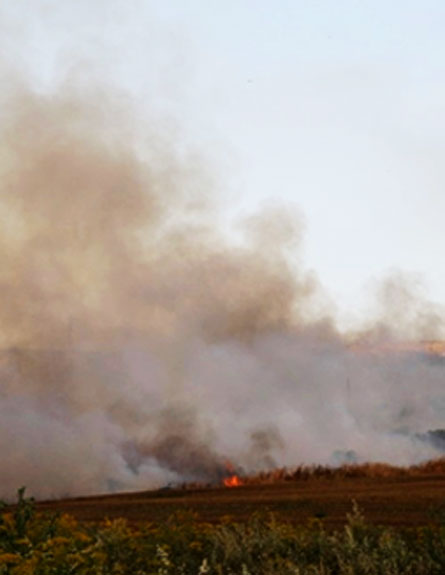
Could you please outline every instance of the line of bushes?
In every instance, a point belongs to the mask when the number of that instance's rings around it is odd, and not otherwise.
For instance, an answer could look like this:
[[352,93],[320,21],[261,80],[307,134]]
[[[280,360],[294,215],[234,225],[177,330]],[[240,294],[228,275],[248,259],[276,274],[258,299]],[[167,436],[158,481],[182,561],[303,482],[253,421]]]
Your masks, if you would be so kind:
[[261,472],[255,475],[241,478],[244,484],[254,484],[297,481],[316,479],[337,479],[342,480],[350,478],[389,479],[405,479],[429,476],[445,476],[445,457],[441,457],[418,464],[405,467],[376,462],[372,463],[346,463],[336,467],[321,465],[301,465],[294,468],[284,468]]
[[335,532],[326,532],[320,520],[298,527],[276,521],[273,516],[255,515],[246,523],[232,523],[229,519],[217,525],[201,524],[192,513],[175,514],[166,522],[158,525],[150,524],[134,527],[122,519],[95,524],[83,524],[66,515],[41,514],[36,512],[32,500],[25,498],[23,488],[19,493],[18,503],[12,508],[4,506],[0,516],[0,575],[252,575],[443,575],[445,571],[445,524],[402,531],[368,525],[355,504],[344,528]]

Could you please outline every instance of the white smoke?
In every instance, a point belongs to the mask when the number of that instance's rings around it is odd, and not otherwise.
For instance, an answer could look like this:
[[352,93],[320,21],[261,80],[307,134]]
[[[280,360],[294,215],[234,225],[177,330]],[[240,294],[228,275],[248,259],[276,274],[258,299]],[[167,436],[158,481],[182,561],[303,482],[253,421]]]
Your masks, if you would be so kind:
[[352,340],[386,341],[407,338],[443,337],[443,315],[425,302],[419,302],[405,283],[391,279],[383,291],[384,309],[357,334],[339,332],[316,278],[292,260],[301,243],[301,222],[277,207],[245,222],[244,242],[234,245],[217,230],[209,197],[202,199],[203,182],[163,133],[150,132],[142,150],[140,134],[133,134],[121,112],[117,122],[113,105],[69,88],[45,97],[22,87],[4,99],[0,130],[0,346],[0,454],[2,461],[0,496],[11,497],[21,484],[37,497],[98,493],[116,489],[143,489],[172,481],[219,480],[227,460],[249,472],[272,466],[339,462],[344,451],[360,459],[406,464],[438,455],[438,449],[417,435],[443,426],[445,410],[444,365],[417,354],[359,353],[350,346]]

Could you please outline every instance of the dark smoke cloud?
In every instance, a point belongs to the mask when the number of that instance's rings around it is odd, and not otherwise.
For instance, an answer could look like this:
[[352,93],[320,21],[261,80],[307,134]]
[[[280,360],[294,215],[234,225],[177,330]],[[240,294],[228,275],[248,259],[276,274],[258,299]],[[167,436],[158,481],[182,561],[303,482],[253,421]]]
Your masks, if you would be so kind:
[[438,454],[434,445],[417,435],[442,427],[445,413],[444,366],[418,355],[359,353],[350,346],[351,340],[374,341],[444,335],[441,314],[418,300],[406,286],[385,285],[383,312],[357,334],[340,334],[316,278],[297,264],[302,232],[301,220],[276,207],[250,218],[243,225],[244,241],[236,243],[219,233],[209,197],[202,194],[210,179],[158,125],[141,128],[119,103],[101,90],[85,93],[71,86],[47,96],[14,85],[2,99],[0,126],[0,415],[1,497],[11,497],[22,483],[37,497],[96,493],[114,489],[140,489],[183,480],[220,481],[228,461],[246,471],[278,465],[334,461],[340,450],[357,453],[359,458],[408,463]]

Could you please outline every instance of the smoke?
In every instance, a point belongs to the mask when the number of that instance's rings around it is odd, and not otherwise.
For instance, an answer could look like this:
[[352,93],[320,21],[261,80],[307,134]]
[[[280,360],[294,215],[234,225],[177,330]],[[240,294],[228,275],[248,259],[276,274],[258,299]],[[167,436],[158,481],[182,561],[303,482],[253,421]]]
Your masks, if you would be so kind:
[[445,411],[444,366],[418,354],[367,353],[350,346],[352,340],[377,342],[443,336],[441,313],[420,299],[403,278],[391,279],[382,288],[379,313],[355,334],[340,333],[318,280],[298,263],[303,229],[301,218],[274,207],[243,222],[243,241],[236,242],[221,233],[211,200],[211,182],[206,170],[158,125],[140,127],[117,99],[101,91],[86,93],[72,86],[46,96],[15,85],[3,99],[0,123],[0,418],[1,496],[9,498],[23,484],[38,498],[154,487],[168,482],[221,480],[228,461],[247,472],[273,466],[337,462],[342,450],[360,459],[410,463],[437,455],[437,446],[418,435],[443,426]]

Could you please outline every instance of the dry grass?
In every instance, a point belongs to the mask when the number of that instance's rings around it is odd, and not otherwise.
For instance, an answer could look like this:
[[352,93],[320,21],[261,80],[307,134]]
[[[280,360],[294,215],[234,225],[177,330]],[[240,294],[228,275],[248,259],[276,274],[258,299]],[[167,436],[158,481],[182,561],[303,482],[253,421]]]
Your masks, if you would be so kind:
[[297,481],[321,478],[326,479],[364,478],[375,479],[383,478],[388,479],[390,478],[395,479],[436,475],[445,477],[445,457],[421,463],[420,464],[407,467],[395,466],[385,463],[379,463],[345,464],[338,467],[334,467],[318,465],[306,466],[304,465],[291,469],[284,468],[260,473],[256,475],[244,477],[243,482],[249,485],[290,481]]
[[292,471],[286,470],[260,474],[246,479],[243,486],[235,488],[208,486],[179,488],[71,499],[38,503],[39,509],[67,512],[83,521],[100,521],[105,517],[113,518],[124,517],[132,523],[163,520],[177,511],[192,510],[203,522],[218,523],[227,515],[237,520],[245,520],[259,510],[274,513],[279,519],[294,523],[304,523],[315,518],[322,519],[327,528],[335,528],[344,524],[353,499],[357,501],[369,521],[375,524],[399,526],[419,526],[434,522],[445,509],[445,459],[407,468],[399,468],[384,464],[349,465],[334,469],[326,467],[298,467]]

